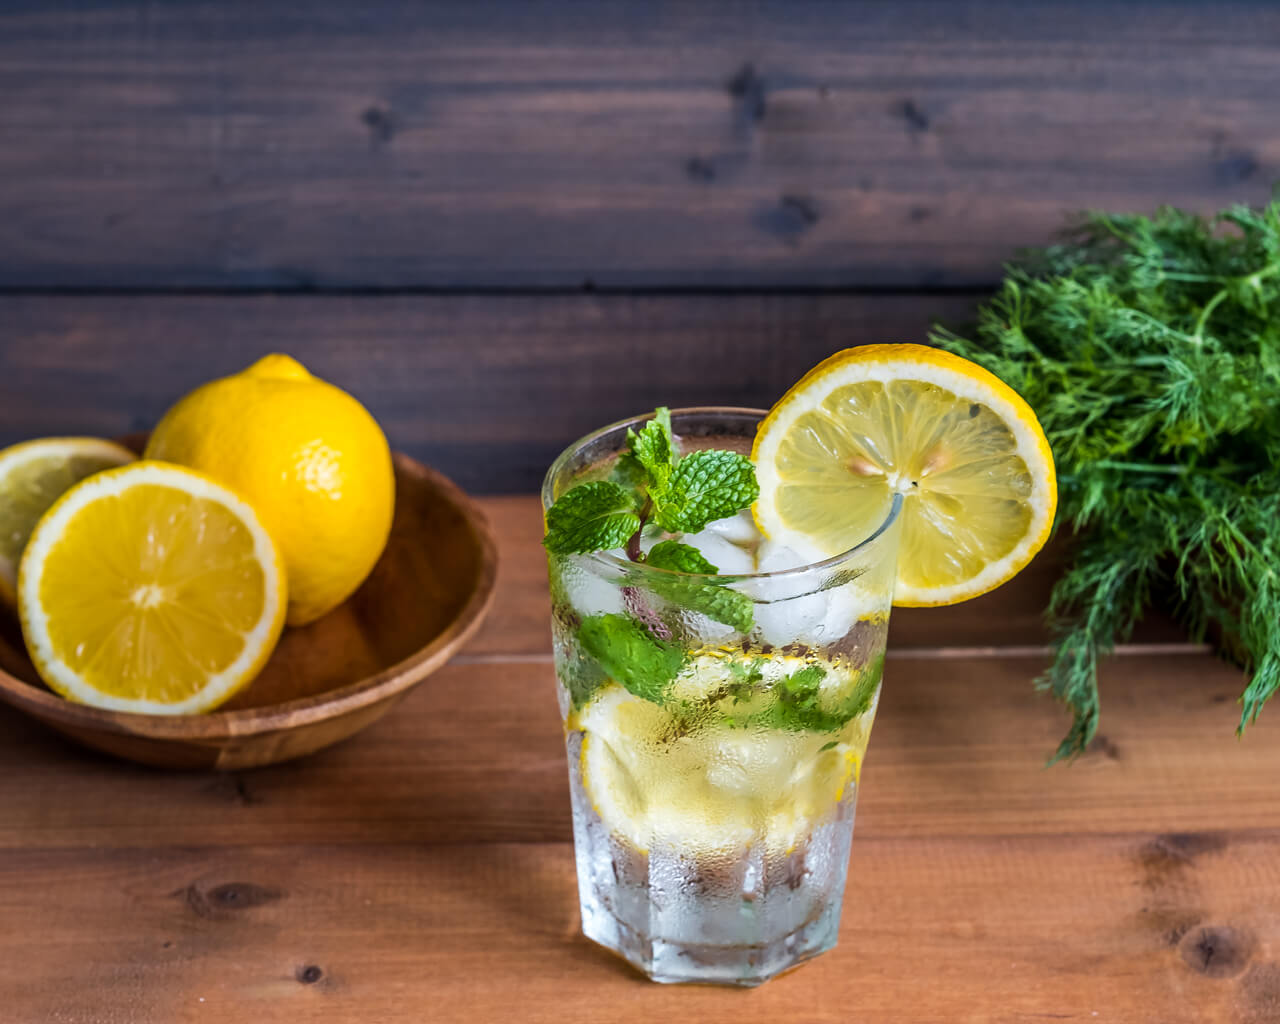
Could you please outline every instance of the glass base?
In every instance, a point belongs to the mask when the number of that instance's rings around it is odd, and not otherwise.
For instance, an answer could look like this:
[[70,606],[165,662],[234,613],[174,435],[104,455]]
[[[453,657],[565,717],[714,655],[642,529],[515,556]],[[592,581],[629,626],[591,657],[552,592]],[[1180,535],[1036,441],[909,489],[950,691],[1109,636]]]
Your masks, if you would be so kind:
[[830,905],[820,916],[789,935],[764,945],[731,946],[679,943],[656,938],[646,939],[608,912],[606,908],[597,904],[593,906],[584,905],[583,930],[586,937],[623,958],[654,981],[661,983],[695,983],[754,987],[836,946],[841,907],[837,904]]
[[658,844],[643,852],[607,830],[588,797],[583,783],[580,733],[570,733],[569,744],[576,861],[583,932],[590,939],[623,958],[656,982],[756,986],[832,948],[837,941],[858,787],[851,781],[826,821],[812,827],[800,843],[788,849],[767,849],[763,841],[744,848],[702,854]]

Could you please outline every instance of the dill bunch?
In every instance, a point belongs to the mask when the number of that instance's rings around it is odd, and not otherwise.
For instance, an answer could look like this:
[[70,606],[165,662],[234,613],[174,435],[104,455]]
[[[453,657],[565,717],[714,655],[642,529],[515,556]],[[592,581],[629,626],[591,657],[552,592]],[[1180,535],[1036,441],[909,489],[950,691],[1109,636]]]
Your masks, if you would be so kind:
[[1211,219],[1164,207],[1153,216],[1085,214],[1059,245],[1025,254],[1010,268],[997,295],[982,306],[969,338],[935,326],[933,343],[980,363],[1019,391],[1035,410],[1054,450],[1060,489],[1058,525],[1069,524],[1075,536],[1068,568],[1053,589],[1050,608],[1055,644],[1050,669],[1037,683],[1068,705],[1074,719],[1053,760],[1080,754],[1096,732],[1099,719],[1097,660],[1127,638],[1153,600],[1170,607],[1195,640],[1212,635],[1222,652],[1246,671],[1238,733],[1254,720],[1280,683],[1280,205],[1280,199],[1261,210],[1237,205]]

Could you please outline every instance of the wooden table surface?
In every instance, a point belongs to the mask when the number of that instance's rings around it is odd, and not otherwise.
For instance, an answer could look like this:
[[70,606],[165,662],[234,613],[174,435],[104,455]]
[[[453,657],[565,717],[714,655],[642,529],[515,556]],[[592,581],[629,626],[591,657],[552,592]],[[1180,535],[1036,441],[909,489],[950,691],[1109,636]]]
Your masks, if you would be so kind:
[[1238,674],[1158,624],[1103,668],[1104,736],[1073,766],[1042,767],[1066,722],[1030,684],[1044,662],[1039,615],[1050,559],[999,592],[954,609],[895,612],[885,688],[866,771],[838,948],[801,969],[751,991],[653,985],[579,935],[565,762],[553,691],[537,502],[526,496],[484,500],[503,546],[497,605],[469,649],[375,726],[348,743],[302,761],[239,775],[173,774],[133,767],[80,750],[7,709],[0,710],[0,1020],[17,1024],[166,1024],[189,1021],[299,1022],[538,1021],[900,1021],[1267,1022],[1280,1020],[1280,733],[1269,715],[1240,742],[1233,737]]
[[1156,620],[1102,671],[1104,735],[1078,763],[1044,770],[1067,719],[1030,685],[1045,663],[1041,613],[1055,566],[1045,557],[1002,591],[955,609],[895,613],[883,700],[866,770],[839,948],[754,992],[653,986],[579,936],[564,752],[554,697],[536,486],[546,464],[575,435],[661,404],[771,405],[791,381],[837,348],[869,342],[925,340],[932,323],[963,324],[1019,247],[1047,244],[1073,209],[1148,210],[1165,201],[1202,212],[1266,200],[1280,164],[1276,95],[1280,6],[1255,1],[1102,3],[1076,0],[736,0],[731,4],[606,0],[310,0],[304,3],[7,2],[0,16],[0,446],[34,436],[145,430],[186,390],[285,350],[368,405],[394,444],[487,498],[504,553],[495,610],[469,649],[362,736],[305,761],[238,775],[162,774],[92,755],[0,707],[0,1024],[522,1021],[939,1021],[1280,1022],[1280,708],[1235,740],[1240,675]]

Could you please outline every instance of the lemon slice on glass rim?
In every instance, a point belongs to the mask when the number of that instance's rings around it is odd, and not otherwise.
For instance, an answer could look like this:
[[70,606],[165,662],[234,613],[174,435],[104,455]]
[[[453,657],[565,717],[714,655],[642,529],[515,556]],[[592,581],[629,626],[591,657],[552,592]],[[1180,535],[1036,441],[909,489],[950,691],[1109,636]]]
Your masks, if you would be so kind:
[[1050,535],[1057,503],[1056,477],[1051,449],[1031,408],[1014,390],[974,362],[925,345],[866,345],[836,353],[813,369],[783,396],[759,427],[752,452],[761,491],[752,511],[762,532],[816,559],[840,554],[873,533],[886,516],[895,493],[903,495],[900,549],[894,603],[902,607],[958,603],[996,588],[1023,569]]
[[66,699],[113,710],[149,713],[199,713],[218,706],[251,682],[269,658],[283,627],[288,594],[281,554],[250,505],[205,475],[164,463],[141,461],[97,474],[67,491],[37,524],[20,565],[17,601],[28,651],[43,681]]

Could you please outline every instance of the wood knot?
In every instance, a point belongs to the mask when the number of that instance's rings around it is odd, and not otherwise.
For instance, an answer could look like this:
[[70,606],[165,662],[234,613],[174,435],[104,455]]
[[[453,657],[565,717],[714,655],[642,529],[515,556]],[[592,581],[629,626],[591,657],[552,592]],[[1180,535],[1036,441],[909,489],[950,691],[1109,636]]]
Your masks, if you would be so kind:
[[1211,833],[1168,833],[1159,835],[1143,845],[1139,853],[1139,859],[1149,875],[1157,875],[1181,869],[1190,865],[1199,857],[1205,854],[1220,852],[1227,847],[1229,841],[1223,836]]
[[234,772],[224,772],[216,776],[210,787],[211,791],[233,803],[243,806],[254,806],[263,802],[256,792],[251,789],[248,782],[241,774]]
[[1178,949],[1182,959],[1189,967],[1210,978],[1229,978],[1238,975],[1247,967],[1256,947],[1256,941],[1251,933],[1228,926],[1204,926],[1189,930],[1180,941]]
[[324,971],[317,965],[311,964],[298,968],[296,974],[296,978],[299,983],[307,985],[311,985],[317,983],[324,977]]
[[716,177],[716,169],[713,161],[697,156],[692,156],[685,163],[685,173],[692,180],[705,183],[713,181]]
[[751,62],[745,62],[726,84],[726,88],[729,94],[735,101],[744,119],[749,122],[759,122],[763,120],[767,109],[766,88],[765,80],[759,76]]
[[1226,186],[1242,183],[1253,177],[1259,168],[1258,160],[1252,152],[1242,150],[1230,153],[1216,160],[1213,166],[1213,175],[1216,184]]
[[783,241],[794,244],[821,219],[821,212],[816,201],[808,196],[793,194],[782,195],[777,204],[761,210],[755,218],[756,225],[765,232]]
[[921,133],[929,129],[931,122],[929,116],[917,104],[913,98],[909,97],[894,104],[893,112],[904,121],[908,131],[912,134]]
[[399,130],[399,123],[393,111],[379,106],[371,106],[363,112],[360,119],[369,131],[371,145],[375,147],[389,143],[395,136]]
[[181,897],[192,912],[205,919],[226,919],[242,911],[273,902],[283,898],[285,894],[282,890],[246,882],[230,882],[207,889],[202,888],[199,884],[194,883],[170,895]]

